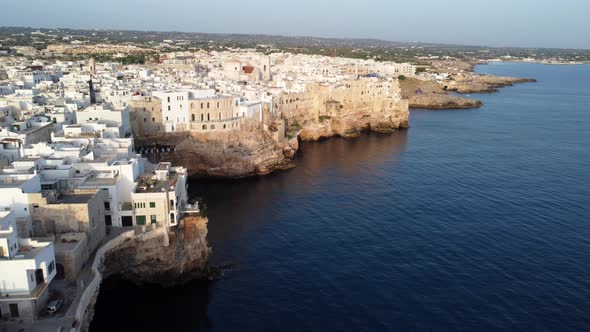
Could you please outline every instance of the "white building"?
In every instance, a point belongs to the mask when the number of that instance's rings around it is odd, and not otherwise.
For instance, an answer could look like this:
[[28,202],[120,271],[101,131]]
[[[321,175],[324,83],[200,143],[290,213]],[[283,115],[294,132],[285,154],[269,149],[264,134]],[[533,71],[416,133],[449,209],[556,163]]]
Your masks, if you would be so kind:
[[110,109],[107,105],[92,105],[76,113],[77,124],[80,125],[87,123],[94,123],[103,124],[107,127],[118,128],[117,138],[124,138],[131,135],[131,128],[128,109],[114,110]]
[[141,176],[136,185],[132,194],[133,207],[135,216],[134,225],[140,226],[150,224],[155,224],[159,226],[172,227],[177,226],[186,205],[187,204],[186,169],[181,167],[171,167],[171,163],[167,163],[163,162],[158,164],[154,173],[155,174],[147,173]]
[[27,222],[30,221],[31,216],[29,208],[29,193],[39,193],[41,190],[41,185],[40,176],[37,174],[8,174],[5,169],[0,176],[0,211],[13,211],[17,220],[19,223],[19,234],[22,236],[28,236]]
[[49,297],[48,286],[56,275],[56,269],[54,248],[52,242],[41,242],[30,239],[18,238],[16,228],[16,220],[14,212],[1,211],[0,216],[0,317],[12,319],[34,319],[46,303]]

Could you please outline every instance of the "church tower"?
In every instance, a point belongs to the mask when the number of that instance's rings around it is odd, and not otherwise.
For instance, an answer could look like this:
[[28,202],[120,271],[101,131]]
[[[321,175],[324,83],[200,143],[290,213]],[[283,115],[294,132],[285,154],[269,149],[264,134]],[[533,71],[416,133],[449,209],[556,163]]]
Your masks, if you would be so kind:
[[93,57],[89,59],[89,73],[93,78],[96,74],[96,65],[95,60]]

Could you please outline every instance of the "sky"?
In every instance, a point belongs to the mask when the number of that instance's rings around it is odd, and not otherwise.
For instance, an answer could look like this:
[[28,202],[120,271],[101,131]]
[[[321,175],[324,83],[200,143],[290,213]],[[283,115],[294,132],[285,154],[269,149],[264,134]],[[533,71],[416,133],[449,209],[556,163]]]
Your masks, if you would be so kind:
[[453,0],[296,0],[292,1],[270,0],[54,0],[0,0],[0,26],[55,27],[91,29],[122,29],[224,33],[246,33],[301,36],[356,38],[373,38],[394,41],[496,46],[571,48],[590,48],[590,0]]

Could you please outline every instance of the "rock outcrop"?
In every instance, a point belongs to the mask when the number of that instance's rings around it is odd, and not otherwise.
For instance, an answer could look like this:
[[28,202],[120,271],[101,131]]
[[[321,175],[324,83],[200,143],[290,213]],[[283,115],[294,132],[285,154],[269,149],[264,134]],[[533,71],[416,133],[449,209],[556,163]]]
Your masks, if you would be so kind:
[[123,232],[103,245],[97,252],[92,267],[93,278],[77,304],[75,322],[72,331],[88,331],[94,315],[94,308],[99,292],[102,280],[114,275],[118,275],[125,279],[139,284],[144,283],[158,284],[166,286],[172,286],[196,278],[209,277],[208,258],[211,252],[207,244],[207,218],[196,216],[189,216],[182,219],[180,226],[175,231],[170,232],[165,228],[154,229],[147,232],[138,234],[133,230]]
[[211,251],[207,244],[206,238],[207,234],[207,219],[196,216],[182,219],[180,230],[169,232],[163,228],[139,235],[132,239],[123,243],[109,251],[105,256],[104,263],[103,278],[116,274],[135,283],[155,283],[170,286],[197,277],[206,277],[207,265],[208,258]]
[[510,86],[521,83],[536,82],[536,80],[528,78],[505,77],[489,75],[483,75],[470,73],[468,74],[461,74],[454,77],[454,81],[449,82],[447,85],[447,91],[454,91],[461,94],[474,93],[487,93],[498,92],[498,89],[503,87]]
[[403,97],[408,98],[410,108],[439,109],[465,109],[478,108],[482,106],[481,101],[474,99],[457,96],[448,92],[455,92],[460,94],[475,93],[486,93],[497,92],[499,88],[510,86],[520,83],[533,82],[537,80],[525,78],[503,77],[470,73],[455,74],[452,80],[448,80],[443,83],[438,83],[431,81],[424,81],[412,78],[408,78],[400,82]]
[[341,108],[338,104],[328,116],[324,116],[317,119],[312,118],[303,121],[299,135],[302,141],[313,141],[334,136],[347,137],[357,137],[364,131],[371,131],[383,133],[390,133],[396,130],[409,127],[409,115],[407,102],[401,102],[406,105],[399,109],[384,110],[378,113],[369,111],[368,109],[349,109]]
[[401,81],[402,95],[409,100],[409,107],[412,108],[435,109],[464,109],[479,108],[483,104],[479,100],[455,96],[446,92],[443,85],[430,81],[423,81],[411,78],[404,79],[406,80]]
[[141,138],[137,139],[137,146],[150,146],[154,144],[170,145],[175,147],[175,151],[160,153],[156,159],[169,161],[176,165],[181,165],[187,168],[190,176],[195,177],[208,177],[235,178],[268,174],[276,170],[284,170],[294,167],[292,160],[298,148],[297,139],[285,140],[277,142],[262,130],[253,130],[242,129],[225,132],[207,133],[190,133],[168,134],[162,137]]

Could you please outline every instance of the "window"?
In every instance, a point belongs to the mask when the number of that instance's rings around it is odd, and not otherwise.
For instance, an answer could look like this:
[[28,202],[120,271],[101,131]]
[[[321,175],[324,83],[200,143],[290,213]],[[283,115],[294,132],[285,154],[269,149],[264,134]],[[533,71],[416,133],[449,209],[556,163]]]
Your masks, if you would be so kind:
[[137,215],[136,220],[137,225],[145,225],[146,223],[146,216],[138,216]]
[[55,267],[55,263],[53,260],[48,266],[48,275],[52,275],[50,274],[54,271]]
[[167,97],[167,100],[169,104],[170,102],[170,97]]
[[149,205],[150,208],[155,208],[156,207],[156,203],[154,202],[150,202]]
[[110,211],[110,202],[104,202],[104,207],[106,211]]
[[105,215],[105,225],[108,226],[112,226],[112,219],[111,215]]
[[18,304],[14,303],[10,303],[9,306],[10,314],[12,318],[18,318],[19,316]]
[[151,214],[150,219],[151,224],[155,224],[157,222],[156,215],[152,215]]
[[196,120],[195,114],[192,114],[191,117],[191,121],[193,122],[197,121]]

